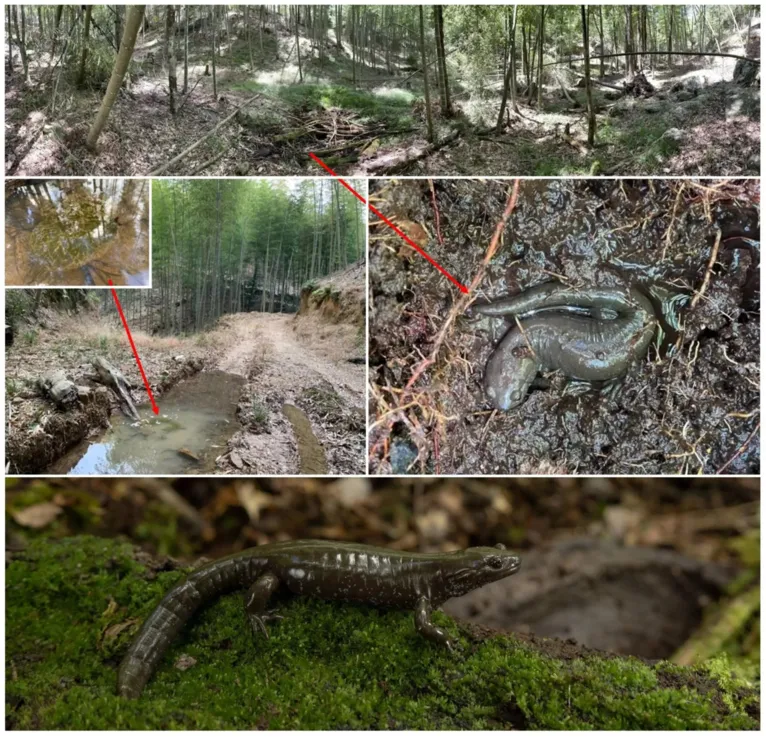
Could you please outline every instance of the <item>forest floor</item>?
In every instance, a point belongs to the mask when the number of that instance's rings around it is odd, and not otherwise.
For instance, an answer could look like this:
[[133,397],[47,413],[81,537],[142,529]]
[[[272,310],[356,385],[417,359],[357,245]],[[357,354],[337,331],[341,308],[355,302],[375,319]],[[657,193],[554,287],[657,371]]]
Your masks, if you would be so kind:
[[[387,72],[383,60],[375,67],[358,64],[353,82],[349,47],[338,48],[330,31],[319,60],[312,40],[301,36],[302,64],[299,72],[293,32],[283,26],[252,42],[253,71],[247,41],[234,33],[218,59],[217,95],[205,71],[210,58],[194,48],[210,48],[206,35],[190,35],[189,94],[174,117],[169,114],[167,80],[161,69],[161,36],[154,31],[138,41],[131,66],[131,84],[119,94],[95,153],[85,148],[85,136],[101,100],[102,89],[75,90],[64,74],[55,108],[50,91],[53,83],[46,56],[30,50],[32,86],[24,86],[18,73],[6,80],[6,175],[146,175],[164,165],[235,112],[234,117],[173,166],[163,169],[165,175],[323,175],[307,154],[315,152],[337,171],[349,174],[524,175],[609,174],[723,175],[760,173],[760,88],[739,86],[732,82],[734,59],[717,60],[713,66],[698,62],[648,74],[657,94],[643,100],[625,96],[610,101],[610,90],[593,90],[598,119],[596,148],[586,150],[585,91],[575,86],[579,75],[557,66],[556,80],[545,85],[542,111],[522,100],[519,113],[510,115],[500,132],[493,131],[500,102],[500,82],[489,83],[483,91],[472,90],[458,76],[453,77],[456,118],[443,119],[434,103],[436,138],[443,147],[432,148],[427,144],[422,82],[411,77],[399,60]],[[724,52],[744,54],[741,35],[721,43]],[[619,87],[625,79],[617,73],[603,80]],[[109,71],[102,70],[103,86]]]
[[[579,287],[632,285],[650,297],[661,328],[643,361],[635,361],[612,395],[596,384],[579,393],[559,371],[545,373],[543,389],[532,387],[522,404],[507,412],[492,410],[483,387],[486,362],[509,326],[503,319],[464,315],[465,302],[445,278],[387,228],[373,228],[370,238],[370,378],[373,403],[370,462],[375,473],[512,474],[633,474],[758,473],[760,465],[760,414],[759,187],[757,181],[589,180],[521,180],[517,204],[475,296],[481,303],[516,294],[540,283],[554,281]],[[491,238],[511,193],[512,181],[435,180],[374,180],[371,196],[383,213],[409,232],[432,233],[421,242],[432,257],[465,285],[479,273]]]
[[[215,371],[246,378],[237,413],[243,429],[230,431],[228,447],[214,459],[213,472],[273,474],[318,473],[347,474],[365,473],[365,382],[363,316],[364,268],[358,264],[316,283],[315,292],[326,298],[320,306],[307,303],[300,314],[244,313],[223,316],[211,331],[184,337],[156,337],[134,330],[135,342],[162,414],[162,394],[199,371]],[[51,309],[41,309],[34,321],[17,326],[15,342],[6,351],[6,462],[11,473],[44,472],[80,442],[83,453],[90,442],[102,439],[111,414],[120,410],[112,394],[97,388],[91,361],[99,355],[123,373],[137,389],[133,393],[138,403],[147,401],[142,381],[121,325],[87,308],[70,315]],[[66,410],[57,409],[38,389],[37,380],[59,368],[76,384],[92,389],[89,398]]]

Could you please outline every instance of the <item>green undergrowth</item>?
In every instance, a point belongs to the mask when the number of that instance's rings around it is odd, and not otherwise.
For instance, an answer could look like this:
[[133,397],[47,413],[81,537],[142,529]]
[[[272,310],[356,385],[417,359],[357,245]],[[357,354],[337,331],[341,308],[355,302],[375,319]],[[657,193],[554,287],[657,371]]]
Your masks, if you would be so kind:
[[[279,609],[286,618],[270,627],[271,639],[254,638],[245,620],[242,594],[226,595],[195,616],[176,641],[138,701],[125,701],[116,695],[116,669],[138,627],[168,589],[183,579],[183,571],[149,569],[129,544],[84,536],[53,542],[35,541],[9,565],[6,578],[6,694],[8,727],[14,729],[391,729],[757,729],[758,694],[730,675],[724,661],[693,669],[587,652],[579,658],[571,644],[480,633],[437,613],[434,619],[461,643],[456,654],[440,648],[416,634],[411,613],[298,598],[285,601]],[[187,671],[174,667],[182,653],[197,661]]]
[[406,90],[393,89],[378,93],[366,90],[356,90],[342,85],[320,84],[268,85],[254,82],[245,82],[234,87],[253,93],[258,92],[287,104],[294,109],[307,111],[334,108],[353,111],[363,120],[382,123],[392,128],[406,128],[415,125],[412,115],[413,94]]

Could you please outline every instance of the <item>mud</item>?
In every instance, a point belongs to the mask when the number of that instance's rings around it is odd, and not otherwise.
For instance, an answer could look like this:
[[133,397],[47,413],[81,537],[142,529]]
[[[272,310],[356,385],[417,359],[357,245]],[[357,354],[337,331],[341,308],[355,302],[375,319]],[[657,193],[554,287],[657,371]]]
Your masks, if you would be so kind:
[[150,282],[148,223],[148,184],[135,180],[95,179],[79,180],[23,180],[11,183],[6,199],[5,233],[6,239],[6,285],[63,285],[106,286],[110,279],[115,285],[144,286]]
[[573,638],[578,645],[651,659],[669,658],[696,631],[702,620],[705,604],[721,597],[736,574],[735,567],[699,561],[673,551],[624,547],[611,542],[576,537],[524,554],[521,571],[511,578],[496,582],[445,604],[443,609],[453,616],[483,626],[563,639]]
[[[435,338],[460,294],[443,276],[387,228],[372,224],[370,239],[370,354],[372,397],[371,466],[373,472],[482,473],[585,473],[606,474],[759,473],[758,433],[760,316],[758,182],[703,182],[583,179],[579,180],[521,180],[518,203],[475,298],[486,302],[553,279],[577,286],[636,285],[651,297],[662,317],[663,334],[650,348],[646,359],[633,364],[614,392],[597,385],[575,387],[558,373],[541,377],[522,405],[508,413],[492,412],[480,385],[487,360],[508,325],[496,318],[458,316],[443,342],[435,364],[427,368],[402,402],[402,391],[421,359],[432,352]],[[438,227],[428,180],[374,181],[370,189],[378,207],[464,285],[476,274],[507,201],[513,181],[432,180],[439,216]],[[719,251],[705,283],[718,228],[721,232]]]

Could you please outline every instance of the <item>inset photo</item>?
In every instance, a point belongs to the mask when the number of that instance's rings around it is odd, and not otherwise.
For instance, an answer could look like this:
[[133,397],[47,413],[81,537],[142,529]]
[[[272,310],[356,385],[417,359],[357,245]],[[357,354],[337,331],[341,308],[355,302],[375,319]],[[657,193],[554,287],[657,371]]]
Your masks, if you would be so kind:
[[146,287],[151,285],[150,250],[150,181],[145,179],[91,178],[65,179],[8,179],[5,183],[5,284],[9,286],[92,287],[117,286]]
[[760,403],[759,180],[468,180],[371,180],[371,200],[385,219],[370,216],[370,470],[377,474],[757,474],[760,467]]
[[[153,182],[153,289],[116,290],[117,301],[109,290],[8,290],[6,298],[6,461],[8,474],[331,474],[362,473],[365,469],[365,211],[360,201],[335,180],[164,180]],[[365,181],[351,183],[366,196]]]

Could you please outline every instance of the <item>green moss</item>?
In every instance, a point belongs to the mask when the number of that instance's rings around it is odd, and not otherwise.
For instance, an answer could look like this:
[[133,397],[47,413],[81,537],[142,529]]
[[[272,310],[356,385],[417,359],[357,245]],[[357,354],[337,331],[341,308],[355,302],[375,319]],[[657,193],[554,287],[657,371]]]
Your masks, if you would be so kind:
[[[461,648],[454,654],[436,647],[415,633],[411,613],[295,598],[280,606],[285,619],[271,627],[271,639],[254,638],[243,615],[241,594],[226,595],[196,616],[166,655],[141,698],[133,702],[115,696],[117,665],[141,622],[166,591],[185,576],[182,570],[154,573],[136,560],[130,544],[81,536],[54,542],[36,541],[7,568],[6,697],[10,728],[35,729],[757,729],[757,695],[728,673],[724,660],[696,670],[662,664],[651,666],[632,658],[604,657],[594,653],[583,658],[571,658],[571,648],[555,641],[523,642],[511,635],[480,640],[448,617],[437,613],[436,620],[459,640]],[[188,672],[173,666],[182,653],[197,659]],[[570,656],[557,655],[564,646]]]

